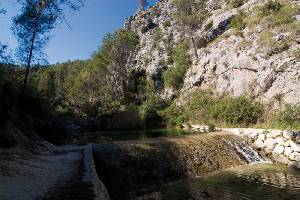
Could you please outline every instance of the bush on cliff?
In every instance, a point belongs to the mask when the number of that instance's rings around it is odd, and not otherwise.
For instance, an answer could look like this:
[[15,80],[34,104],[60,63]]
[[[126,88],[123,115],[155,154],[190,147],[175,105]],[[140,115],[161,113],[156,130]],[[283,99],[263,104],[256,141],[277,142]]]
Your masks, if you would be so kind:
[[192,121],[196,121],[202,123],[208,123],[212,122],[216,124],[235,125],[246,125],[246,126],[257,123],[263,113],[263,109],[261,104],[245,96],[237,97],[228,97],[230,96],[220,97],[214,96],[212,92],[208,91],[204,91],[200,90],[195,93],[187,103],[185,111],[186,118]]
[[191,61],[188,52],[187,53],[188,48],[188,44],[185,42],[181,44],[176,46],[173,52],[172,57],[174,61],[175,66],[166,70],[163,75],[164,81],[165,86],[170,87],[172,87],[176,89],[180,89],[183,83],[185,75],[187,71],[191,64]]

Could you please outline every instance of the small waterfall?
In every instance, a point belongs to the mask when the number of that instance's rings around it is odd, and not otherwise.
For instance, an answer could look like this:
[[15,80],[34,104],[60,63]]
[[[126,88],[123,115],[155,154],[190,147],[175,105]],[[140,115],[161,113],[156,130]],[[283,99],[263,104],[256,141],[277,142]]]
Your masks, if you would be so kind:
[[230,141],[225,141],[229,144],[234,147],[237,152],[242,156],[245,158],[248,163],[257,163],[264,162],[264,161],[255,150],[254,150],[248,145],[243,142],[234,142],[234,144]]

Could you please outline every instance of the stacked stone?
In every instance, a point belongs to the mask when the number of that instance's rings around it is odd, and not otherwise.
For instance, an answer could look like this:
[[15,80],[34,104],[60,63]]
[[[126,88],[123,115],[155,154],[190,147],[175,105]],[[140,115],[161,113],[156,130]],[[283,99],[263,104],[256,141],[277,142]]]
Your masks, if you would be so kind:
[[261,150],[267,154],[270,154],[275,161],[294,166],[300,169],[300,132],[274,130],[254,129],[227,129],[225,130],[230,131],[238,135],[248,137],[252,142],[254,147]]

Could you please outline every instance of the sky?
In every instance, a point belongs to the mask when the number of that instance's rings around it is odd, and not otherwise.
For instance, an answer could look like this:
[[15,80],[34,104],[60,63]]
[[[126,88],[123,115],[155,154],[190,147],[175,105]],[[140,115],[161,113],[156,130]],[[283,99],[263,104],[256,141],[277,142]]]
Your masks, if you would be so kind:
[[[86,0],[85,6],[78,11],[70,11],[66,12],[66,17],[67,21],[71,26],[72,30],[64,23],[59,25],[51,32],[52,38],[45,49],[45,53],[47,54],[47,59],[50,64],[53,64],[70,60],[85,59],[89,58],[92,54],[101,44],[102,39],[105,34],[123,27],[125,18],[134,14],[138,8],[138,0]],[[10,29],[12,21],[12,17],[19,13],[19,9],[16,0],[0,0],[2,6],[6,10],[6,14],[0,16],[0,41],[9,45],[9,47],[13,49],[17,47],[17,42]],[[149,3],[153,4],[158,0],[150,0]]]

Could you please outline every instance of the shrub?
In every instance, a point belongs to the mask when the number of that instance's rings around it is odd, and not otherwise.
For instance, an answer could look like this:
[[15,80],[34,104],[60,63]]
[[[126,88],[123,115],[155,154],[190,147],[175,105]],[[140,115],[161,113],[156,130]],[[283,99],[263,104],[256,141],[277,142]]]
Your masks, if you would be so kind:
[[210,21],[209,23],[205,25],[205,28],[204,26],[205,31],[209,31],[213,26],[213,21]]
[[164,28],[172,27],[171,26],[171,21],[165,21],[163,24]]
[[298,106],[286,105],[282,110],[275,114],[276,115],[272,118],[271,119],[271,126],[276,128],[285,129],[291,129],[300,130],[300,106]]
[[231,0],[229,3],[231,7],[236,8],[240,7],[244,4],[244,0]]
[[168,126],[174,127],[175,126],[180,126],[185,122],[185,118],[183,114],[183,108],[179,106],[178,106],[174,103],[167,107],[166,109],[162,110],[160,114],[164,117],[164,119]]
[[183,83],[185,75],[187,71],[189,66],[191,65],[191,61],[187,51],[188,47],[187,43],[183,42],[182,44],[178,45],[175,47],[172,55],[174,62],[175,66],[166,70],[163,75],[164,81],[165,86],[169,87],[173,87],[176,89],[180,89]]
[[231,21],[230,22],[230,27],[233,28],[237,29],[238,30],[243,30],[246,26],[245,21],[244,23],[245,14],[242,12],[239,13],[233,17]]
[[203,91],[197,91],[191,98],[188,102],[186,106],[187,108],[185,112],[186,115],[189,120],[196,121],[203,123],[214,123],[232,125],[246,125],[255,124],[262,115],[263,111],[261,104],[258,103],[249,98],[244,96],[238,97],[215,97],[211,92]]
[[270,0],[262,6],[261,11],[262,16],[267,16],[271,14],[275,13],[279,11],[281,7],[281,4],[276,0]]

